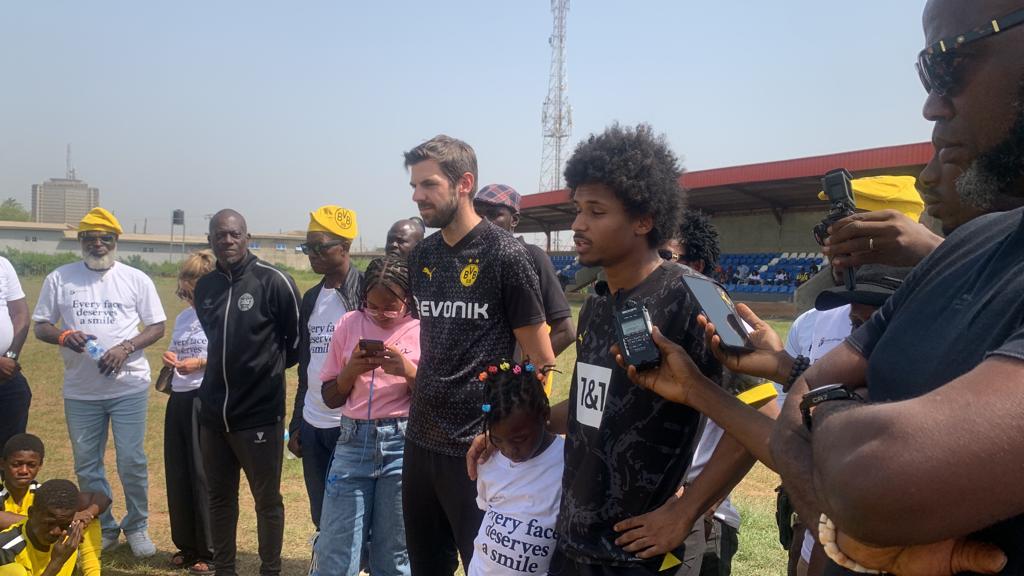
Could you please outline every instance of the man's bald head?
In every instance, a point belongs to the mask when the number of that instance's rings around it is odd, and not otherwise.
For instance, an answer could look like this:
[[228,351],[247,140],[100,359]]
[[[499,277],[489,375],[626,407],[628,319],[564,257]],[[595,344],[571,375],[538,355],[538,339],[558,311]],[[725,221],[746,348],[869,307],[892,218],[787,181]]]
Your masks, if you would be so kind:
[[407,258],[415,246],[423,239],[424,233],[424,229],[419,222],[409,219],[403,219],[394,223],[387,234],[386,243],[386,254]]
[[218,225],[227,219],[234,219],[240,226],[247,234],[247,224],[245,218],[238,212],[232,209],[222,209],[217,212],[211,217],[210,224],[210,232]]
[[248,254],[248,244],[249,236],[245,219],[240,213],[231,209],[223,209],[214,214],[210,221],[208,241],[220,265],[226,268],[243,260]]

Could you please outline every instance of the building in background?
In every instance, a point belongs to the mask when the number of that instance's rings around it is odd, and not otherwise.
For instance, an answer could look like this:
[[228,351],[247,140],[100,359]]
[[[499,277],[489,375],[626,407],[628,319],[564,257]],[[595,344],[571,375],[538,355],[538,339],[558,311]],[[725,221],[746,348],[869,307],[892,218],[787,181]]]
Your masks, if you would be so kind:
[[[27,252],[50,254],[65,252],[80,254],[81,246],[77,237],[77,220],[72,224],[0,221],[0,253],[9,249]],[[118,243],[118,258],[124,260],[136,255],[150,263],[178,262],[183,258],[183,254],[208,247],[206,235],[188,236],[184,238],[177,236],[172,244],[170,235],[126,233],[120,236]],[[274,265],[282,265],[295,270],[309,270],[309,262],[298,246],[305,241],[305,233],[277,234],[252,233],[249,247],[253,254]]]
[[91,187],[84,181],[74,178],[73,172],[66,178],[53,178],[41,184],[32,185],[31,212],[32,221],[39,223],[66,224],[77,224],[86,213],[99,205],[99,188]]

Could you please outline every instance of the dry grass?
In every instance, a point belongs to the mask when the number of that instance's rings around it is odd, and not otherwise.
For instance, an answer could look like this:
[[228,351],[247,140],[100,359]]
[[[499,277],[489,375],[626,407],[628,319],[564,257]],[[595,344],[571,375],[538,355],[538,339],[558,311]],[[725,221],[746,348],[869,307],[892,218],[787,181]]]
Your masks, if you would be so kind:
[[[55,348],[40,342],[30,335],[22,355],[22,365],[34,393],[28,430],[38,435],[46,442],[47,458],[41,479],[60,477],[75,479],[61,396],[62,364]],[[168,562],[174,549],[170,539],[163,465],[162,430],[166,401],[163,395],[153,392],[150,397],[146,444],[149,461],[149,489],[150,533],[159,550],[154,558],[139,561],[132,556],[126,544],[103,556],[104,572],[110,575],[168,575],[181,573],[170,568]],[[734,563],[734,574],[741,576],[782,575],[785,569],[785,557],[777,542],[774,521],[774,487],[779,479],[765,468],[758,466],[737,489],[735,499],[744,517],[740,550]],[[282,483],[286,512],[286,527],[283,554],[283,574],[290,576],[305,574],[309,556],[308,539],[312,531],[300,460],[285,460]],[[239,544],[239,573],[257,574],[259,561],[256,551],[255,517],[252,498],[243,480],[240,497]],[[167,346],[174,318],[182,308],[182,303],[174,297],[174,281],[160,277],[156,283],[169,320],[165,339],[146,351],[152,367],[158,367],[160,356]],[[575,359],[574,350],[570,349],[561,356],[553,395],[557,400],[566,397]],[[123,500],[116,474],[112,439],[105,458],[108,476],[114,489],[114,515],[119,518],[124,514]],[[24,278],[23,283],[31,308],[35,306],[42,278]],[[288,408],[295,391],[296,379],[294,369],[289,371]],[[300,289],[304,290],[314,283],[309,280],[299,278]],[[776,325],[783,330],[788,329],[788,322]]]

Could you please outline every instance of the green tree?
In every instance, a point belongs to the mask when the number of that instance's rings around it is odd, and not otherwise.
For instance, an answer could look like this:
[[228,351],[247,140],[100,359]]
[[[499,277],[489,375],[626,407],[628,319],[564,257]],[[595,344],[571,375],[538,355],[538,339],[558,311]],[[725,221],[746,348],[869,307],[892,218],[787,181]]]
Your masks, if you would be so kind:
[[13,221],[21,221],[26,222],[31,219],[30,213],[23,207],[19,201],[14,198],[9,198],[0,203],[0,220]]

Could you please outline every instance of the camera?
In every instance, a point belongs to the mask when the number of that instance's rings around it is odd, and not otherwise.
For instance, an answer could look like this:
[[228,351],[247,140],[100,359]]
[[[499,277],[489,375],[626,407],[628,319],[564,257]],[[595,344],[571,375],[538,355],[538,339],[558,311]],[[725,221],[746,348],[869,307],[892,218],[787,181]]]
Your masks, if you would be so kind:
[[[822,186],[829,203],[829,209],[825,218],[813,228],[815,239],[819,245],[824,245],[825,241],[829,236],[828,228],[838,221],[855,213],[856,207],[853,194],[852,177],[845,168],[839,168],[827,172],[822,179]],[[848,290],[855,290],[855,269],[847,268],[845,278],[845,285]]]

